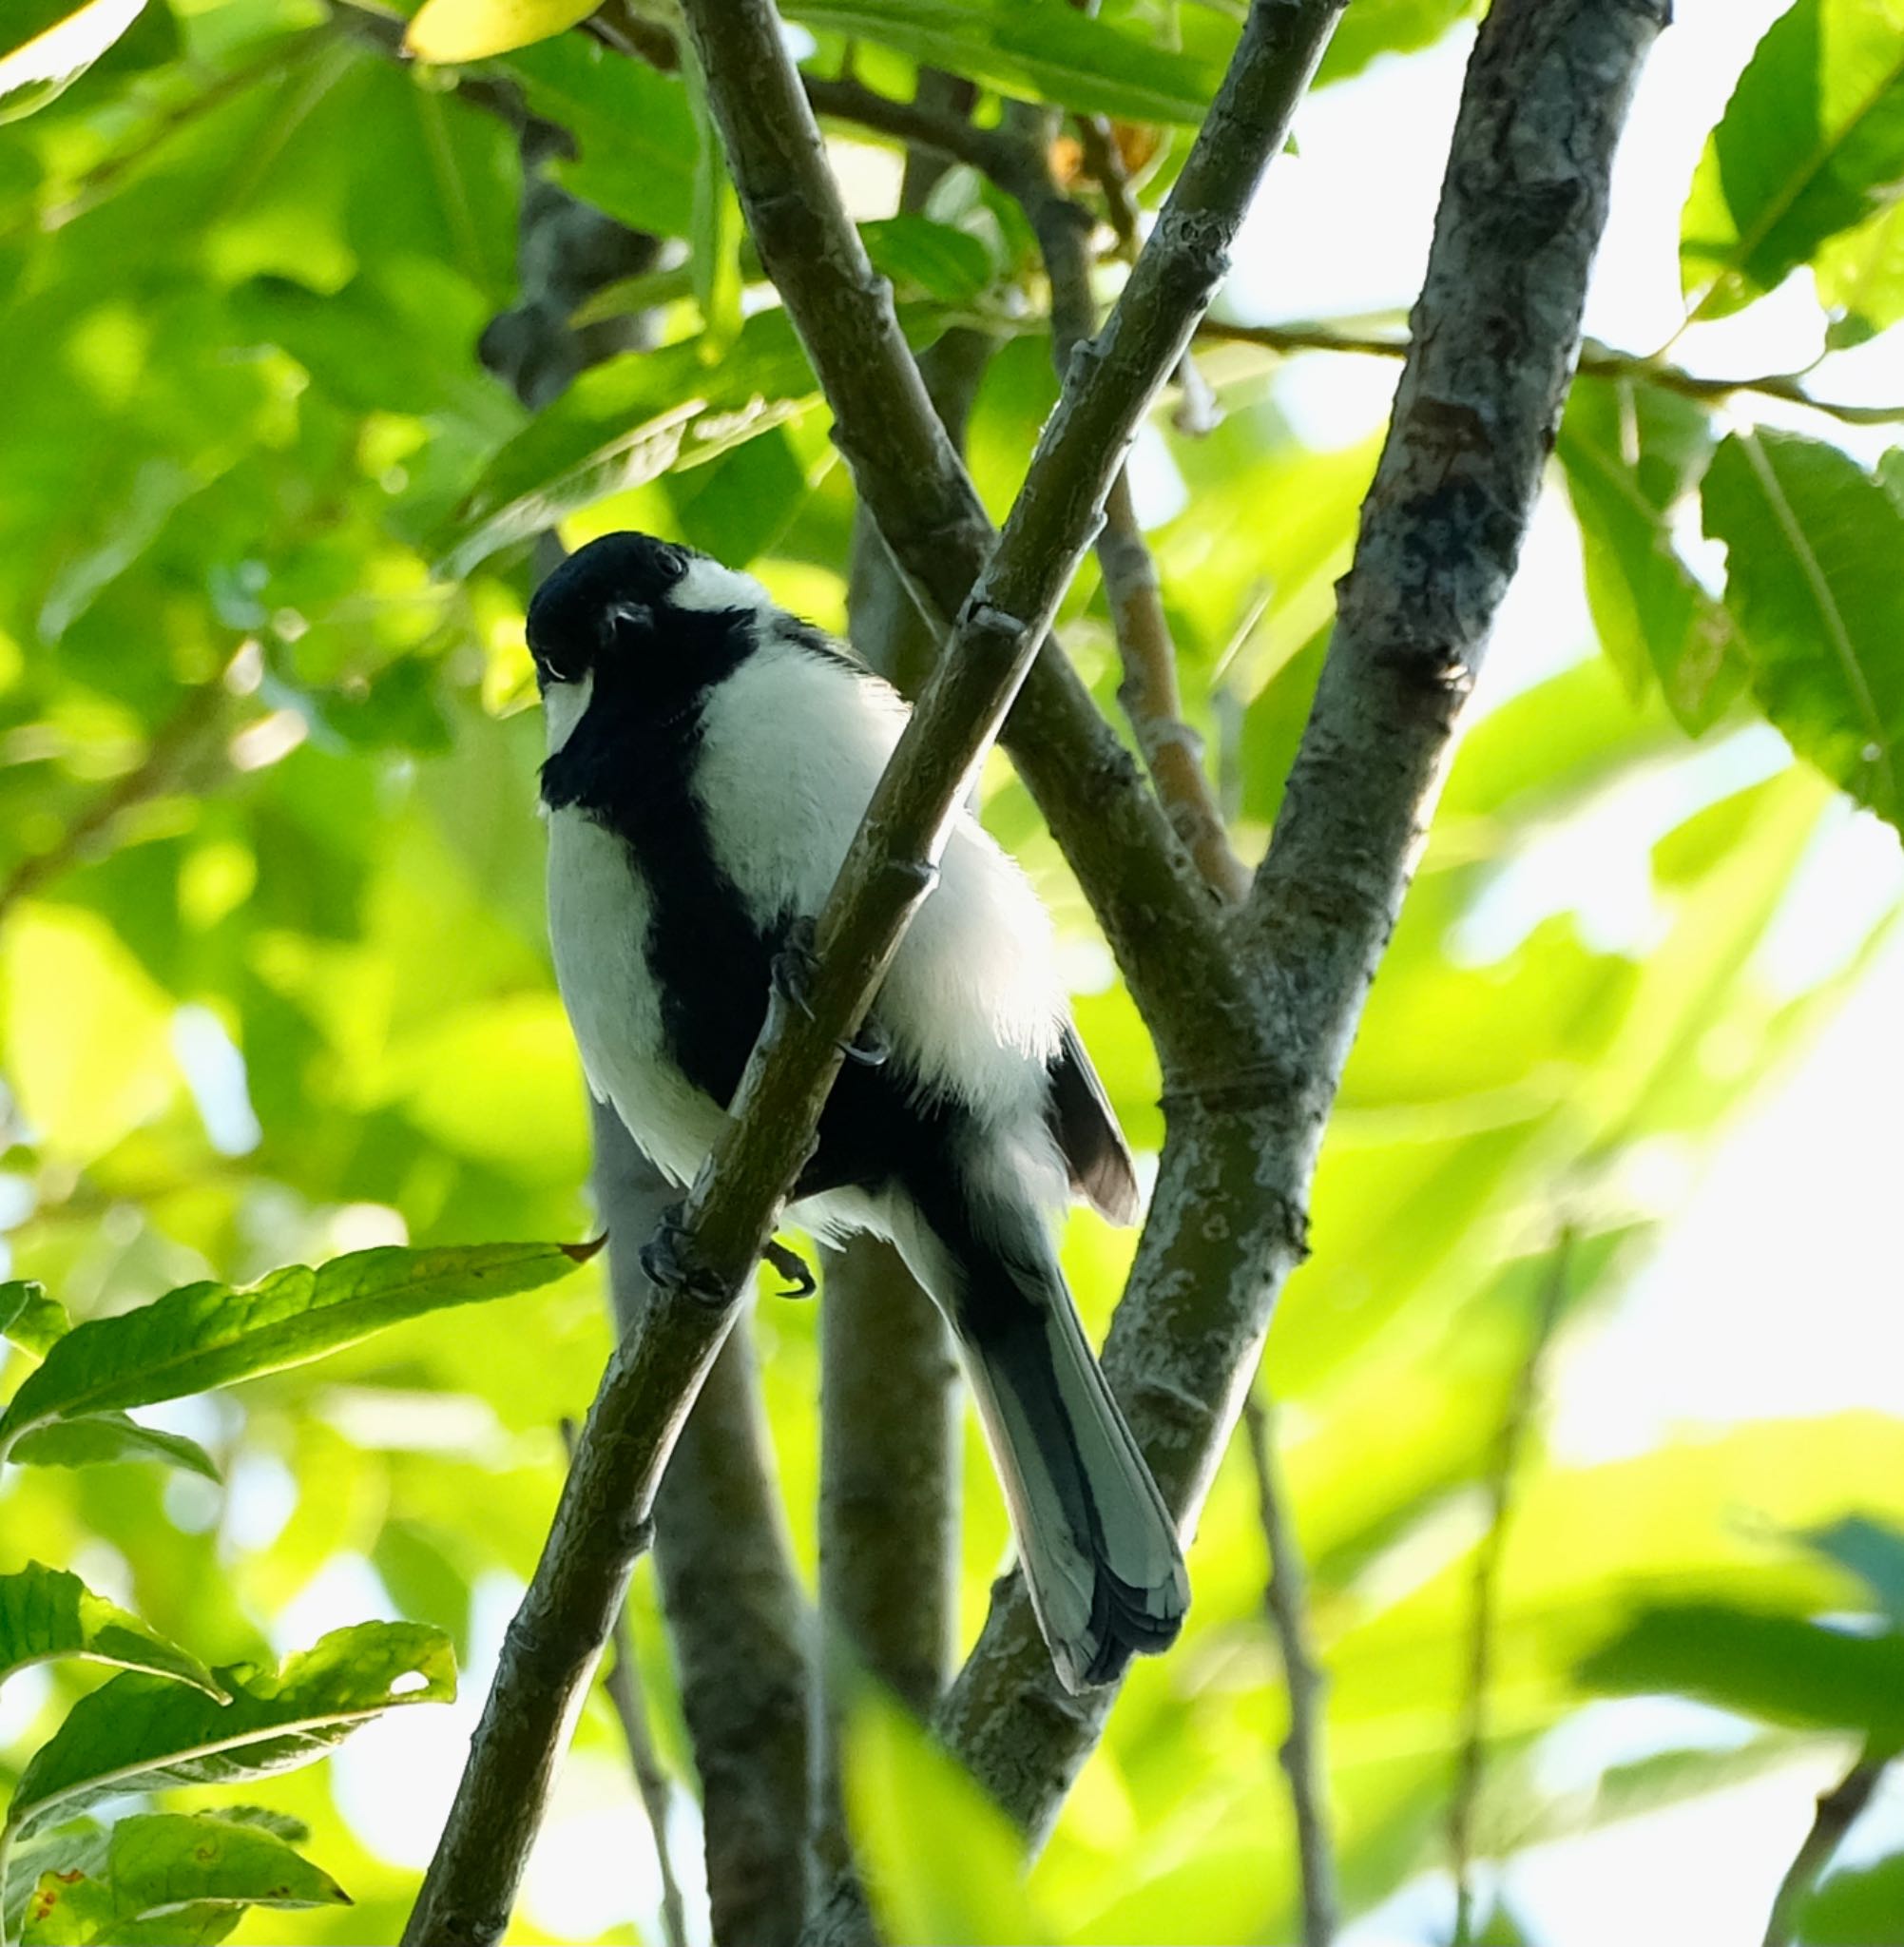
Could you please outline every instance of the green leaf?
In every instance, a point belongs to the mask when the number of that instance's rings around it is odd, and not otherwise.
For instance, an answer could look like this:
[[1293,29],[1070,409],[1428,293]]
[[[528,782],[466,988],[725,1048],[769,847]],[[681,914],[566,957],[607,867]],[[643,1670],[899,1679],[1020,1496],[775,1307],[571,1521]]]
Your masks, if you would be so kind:
[[682,80],[625,58],[580,35],[566,35],[508,56],[500,66],[524,87],[530,110],[567,130],[581,150],[579,160],[559,164],[555,174],[572,194],[632,227],[666,237],[687,237],[691,225],[697,135],[687,90]]
[[1104,23],[1057,0],[794,0],[783,11],[810,28],[894,48],[922,64],[958,73],[1014,96],[1028,96],[1079,110],[1140,121],[1189,125],[1200,124],[1221,80],[1221,68]]
[[1899,1937],[1899,1918],[1904,1915],[1904,1853],[1895,1853],[1868,1866],[1837,1872],[1810,1897],[1800,1915],[1798,1936],[1807,1947],[1894,1947]]
[[[810,367],[783,310],[757,313],[723,351],[705,337],[615,359],[583,375],[573,386],[495,455],[440,543],[439,573],[456,579],[495,550],[538,532],[599,499],[644,485],[669,472],[703,462],[814,407],[818,395]],[[901,306],[900,321],[915,350],[937,335],[942,320],[934,310]]]
[[52,101],[128,30],[144,8],[144,0],[90,0],[76,9],[41,0],[15,0],[0,31],[0,124],[21,118]]
[[29,1665],[64,1657],[87,1658],[193,1687],[216,1701],[225,1694],[217,1679],[201,1662],[126,1610],[89,1590],[78,1575],[34,1562],[18,1571],[0,1576],[0,1681]]
[[149,1919],[129,1919],[122,1913],[110,1885],[82,1873],[48,1871],[41,1876],[26,1905],[25,1947],[214,1947],[234,1930],[244,1913],[241,1906],[216,1904],[183,1906]]
[[928,298],[955,307],[971,303],[992,280],[991,254],[977,237],[951,225],[911,213],[859,224],[861,239],[875,269],[902,289],[910,285]]
[[114,1824],[102,1860],[98,1840],[84,1838],[70,1857],[52,1846],[43,1850],[59,1863],[41,1874],[26,1913],[28,1942],[80,1946],[219,1940],[245,1907],[301,1908],[352,1903],[338,1883],[269,1829],[222,1812],[196,1815],[162,1814],[128,1817]]
[[1776,1723],[1860,1732],[1883,1747],[1904,1742],[1904,1636],[1865,1635],[1826,1628],[1795,1615],[1754,1611],[1705,1601],[1645,1609],[1618,1635],[1590,1653],[1580,1666],[1579,1676],[1588,1687],[1620,1693],[1675,1692]]
[[1833,350],[1856,345],[1904,318],[1904,201],[1899,201],[1859,226],[1827,241],[1814,261],[1818,298],[1838,318],[1830,335]]
[[302,1765],[321,1758],[359,1725],[393,1707],[454,1699],[453,1653],[443,1632],[417,1624],[373,1622],[332,1632],[272,1673],[240,1664],[212,1672],[231,1699],[225,1704],[135,1670],[118,1676],[75,1705],[53,1738],[31,1759],[15,1788],[8,1828],[20,1833],[113,1792],[185,1784],[232,1783]]
[[1726,610],[1700,587],[1674,548],[1669,517],[1703,472],[1711,446],[1708,416],[1691,402],[1652,387],[1584,378],[1574,386],[1556,447],[1581,531],[1587,590],[1600,642],[1633,699],[1641,699],[1655,677],[1681,725],[1695,735],[1714,723],[1737,692],[1740,671],[1731,648],[1733,630]]
[[867,1887],[884,1937],[895,1947],[930,1947],[947,1940],[990,1947],[1058,1937],[1049,1922],[1038,1914],[1023,1883],[1027,1864],[1023,1838],[968,1775],[895,1704],[869,1690],[855,1706],[846,1740],[846,1797],[854,1841],[868,1872]]
[[1864,1584],[1892,1623],[1904,1629],[1904,1533],[1869,1518],[1856,1515],[1806,1532],[1799,1537],[1806,1545],[1847,1571]]
[[289,1266],[240,1291],[212,1282],[190,1285],[134,1311],[83,1323],[54,1344],[43,1364],[25,1380],[0,1420],[0,1452],[27,1432],[52,1422],[153,1403],[309,1361],[395,1323],[437,1309],[531,1290],[566,1275],[594,1248],[556,1244],[492,1244],[426,1249],[388,1246],[349,1254],[316,1269]]
[[1904,510],[1839,448],[1767,431],[1729,436],[1714,459],[1703,487],[1705,530],[1728,545],[1727,605],[1741,627],[1741,646],[1764,712],[1801,756],[1894,825],[1904,824],[1904,584],[1895,568],[1904,557]]
[[1476,0],[1356,0],[1341,16],[1315,77],[1318,87],[1353,78],[1382,54],[1412,52],[1438,42],[1457,21],[1477,11]]
[[64,1307],[47,1295],[44,1285],[35,1281],[10,1281],[0,1284],[0,1336],[41,1359],[54,1341],[71,1328]]
[[257,1824],[231,1821],[221,1815],[157,1814],[121,1819],[112,1829],[108,1876],[115,1902],[123,1918],[138,1918],[168,1906],[203,1902],[291,1908],[352,1903],[339,1884],[276,1834]]
[[1897,0],[1798,0],[1767,29],[1705,147],[1683,212],[1681,247],[1682,280],[1693,317],[1723,316],[1773,288],[1829,239],[1860,223],[1877,208],[1879,196],[1904,175],[1904,9]]
[[124,1461],[163,1461],[217,1482],[222,1477],[215,1460],[196,1442],[185,1436],[141,1425],[122,1413],[106,1413],[52,1422],[21,1436],[5,1457],[20,1464],[72,1468]]
[[595,11],[595,0],[427,0],[412,20],[405,36],[404,50],[421,60],[440,64],[471,62],[510,51],[563,32]]

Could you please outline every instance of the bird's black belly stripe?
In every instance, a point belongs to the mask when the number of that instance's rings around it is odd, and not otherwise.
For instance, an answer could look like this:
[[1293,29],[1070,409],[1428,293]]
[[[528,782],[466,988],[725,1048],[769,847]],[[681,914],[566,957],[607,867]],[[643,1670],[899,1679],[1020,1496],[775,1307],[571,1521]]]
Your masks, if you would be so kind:
[[[573,805],[629,846],[651,900],[644,960],[657,988],[666,1050],[689,1083],[722,1107],[730,1102],[765,1018],[773,959],[791,914],[768,935],[755,926],[731,878],[714,856],[702,809],[691,789],[708,693],[749,653],[748,636],[728,618],[696,614],[691,621],[707,626],[702,641],[670,644],[667,656],[597,666],[590,704],[566,743],[543,767],[542,796],[552,810]],[[922,1099],[897,1062],[877,1069],[847,1064],[821,1117],[819,1145],[799,1180],[798,1194],[902,1183],[924,1204],[953,1168],[948,1149],[965,1110],[944,1097]]]

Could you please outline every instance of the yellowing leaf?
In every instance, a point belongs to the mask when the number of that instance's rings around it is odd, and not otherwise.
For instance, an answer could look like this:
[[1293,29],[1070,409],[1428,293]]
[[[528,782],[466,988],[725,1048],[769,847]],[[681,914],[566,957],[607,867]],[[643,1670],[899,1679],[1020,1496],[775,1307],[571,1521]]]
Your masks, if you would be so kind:
[[438,64],[470,62],[504,53],[551,37],[581,22],[595,10],[596,0],[428,0],[411,23],[404,41],[407,50],[421,59]]

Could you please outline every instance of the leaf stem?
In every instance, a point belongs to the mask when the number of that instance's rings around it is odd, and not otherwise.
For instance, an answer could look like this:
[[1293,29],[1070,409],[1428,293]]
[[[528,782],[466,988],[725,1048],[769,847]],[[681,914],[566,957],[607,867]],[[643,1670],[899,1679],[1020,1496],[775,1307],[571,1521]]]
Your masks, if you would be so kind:
[[1769,1916],[1762,1947],[1792,1947],[1799,1934],[1803,1908],[1851,1828],[1874,1796],[1889,1762],[1868,1747],[1841,1780],[1817,1798],[1814,1821],[1779,1884]]

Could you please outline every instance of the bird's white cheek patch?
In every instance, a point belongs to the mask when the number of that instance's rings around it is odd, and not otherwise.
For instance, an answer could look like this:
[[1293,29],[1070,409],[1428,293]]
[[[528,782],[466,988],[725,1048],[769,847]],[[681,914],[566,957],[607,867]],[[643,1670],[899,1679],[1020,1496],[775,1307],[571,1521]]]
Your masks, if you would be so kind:
[[552,684],[546,692],[544,702],[548,754],[552,757],[563,749],[587,711],[592,696],[593,675],[589,670],[577,681]]

